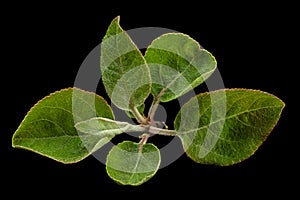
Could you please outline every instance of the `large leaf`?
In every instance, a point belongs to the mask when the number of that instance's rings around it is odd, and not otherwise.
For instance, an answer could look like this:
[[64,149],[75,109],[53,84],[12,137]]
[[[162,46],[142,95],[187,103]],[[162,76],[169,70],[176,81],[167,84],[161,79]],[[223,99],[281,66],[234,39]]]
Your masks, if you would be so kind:
[[117,182],[124,185],[139,185],[145,182],[155,175],[158,169],[161,161],[160,153],[158,148],[152,144],[144,144],[141,150],[141,144],[128,141],[122,142],[112,148],[107,157],[107,161],[106,166],[107,172],[110,177]]
[[68,88],[51,94],[41,100],[35,105],[31,109],[26,116],[14,134],[12,142],[13,147],[27,149],[53,159],[65,163],[72,163],[80,161],[108,142],[113,137],[104,137],[100,135],[91,135],[80,133],[75,129],[74,124],[80,121],[86,120],[92,117],[99,116],[114,119],[111,109],[103,98],[92,93],[74,88]]
[[109,96],[114,104],[121,109],[129,111],[143,104],[150,92],[151,82],[150,72],[148,67],[146,64],[144,57],[125,31],[120,27],[119,22],[120,18],[116,17],[111,23],[101,45],[101,61],[102,81]]
[[152,88],[151,92],[156,98],[160,98],[160,101],[165,102],[175,99],[202,83],[212,74],[216,67],[216,60],[209,52],[201,48],[198,42],[187,35],[180,33],[169,33],[161,36],[154,40],[147,50],[145,56],[145,58],[150,69],[152,82]]
[[[184,149],[189,157],[191,157],[194,161],[205,164],[228,165],[234,164],[246,159],[252,155],[259,147],[267,137],[276,124],[284,107],[284,103],[276,97],[270,94],[261,91],[241,89],[229,89],[227,90],[221,90],[209,93],[201,94],[193,98],[182,107],[175,120],[175,129],[179,132],[179,136],[182,140]],[[193,113],[198,111],[198,120],[197,124]],[[199,106],[195,112],[196,103]],[[225,107],[226,112],[222,113]]]

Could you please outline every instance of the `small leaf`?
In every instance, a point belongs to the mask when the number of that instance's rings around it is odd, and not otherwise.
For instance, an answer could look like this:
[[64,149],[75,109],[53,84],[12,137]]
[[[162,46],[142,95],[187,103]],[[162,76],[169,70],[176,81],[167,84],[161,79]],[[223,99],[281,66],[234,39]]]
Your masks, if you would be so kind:
[[[184,149],[189,157],[191,157],[194,161],[205,164],[230,165],[240,162],[251,156],[265,140],[276,124],[280,117],[282,111],[284,107],[284,103],[276,97],[270,94],[261,91],[242,89],[228,89],[224,90],[219,90],[214,92],[201,94],[193,98],[182,107],[175,120],[175,130],[177,130],[182,141]],[[198,111],[198,123],[193,118]],[[199,105],[197,109],[196,108],[195,104]]]
[[126,185],[139,185],[145,182],[155,175],[158,169],[161,161],[160,153],[158,148],[152,144],[144,144],[141,150],[141,144],[129,141],[125,141],[112,148],[107,157],[106,169],[109,176],[115,181],[121,184]]
[[32,107],[16,131],[13,136],[12,143],[13,147],[27,149],[63,163],[72,163],[80,161],[105,144],[112,138],[110,137],[103,137],[96,135],[89,135],[80,133],[75,129],[74,124],[80,121],[86,120],[92,117],[98,116],[105,117],[110,119],[114,119],[111,109],[104,99],[101,97],[89,92],[74,88],[70,88],[55,92],[44,98]]
[[216,60],[209,52],[201,48],[198,42],[187,35],[180,33],[169,33],[161,36],[153,41],[146,51],[145,58],[150,70],[152,82],[152,88],[151,92],[156,98],[160,98],[161,102],[166,102],[175,99],[196,87],[202,83],[212,74],[216,67]]
[[114,104],[121,109],[129,111],[132,110],[132,107],[137,107],[143,104],[150,92],[151,82],[150,72],[143,56],[129,36],[119,25],[119,17],[116,17],[111,23],[101,45],[101,62],[100,60],[102,75],[102,81],[109,96]]
[[99,117],[94,117],[96,118],[92,118],[85,121],[78,122],[75,126],[76,129],[84,133],[94,135],[98,135],[103,137],[107,137],[114,136],[121,133],[129,131],[132,132],[141,132],[147,130],[146,127],[141,126],[137,125],[133,125],[126,122],[115,121],[110,119]]

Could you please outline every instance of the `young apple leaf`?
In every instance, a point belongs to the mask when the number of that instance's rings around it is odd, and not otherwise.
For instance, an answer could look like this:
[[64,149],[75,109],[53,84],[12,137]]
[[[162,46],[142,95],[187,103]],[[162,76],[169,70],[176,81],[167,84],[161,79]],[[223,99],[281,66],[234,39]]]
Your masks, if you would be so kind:
[[63,163],[72,163],[80,161],[105,144],[112,138],[112,136],[104,137],[97,135],[89,135],[80,133],[75,129],[74,124],[80,121],[86,120],[92,117],[99,116],[111,119],[114,118],[111,109],[104,99],[101,97],[89,92],[74,88],[68,88],[51,94],[41,100],[35,105],[31,109],[26,116],[16,131],[13,136],[12,143],[13,147],[27,149]]
[[151,92],[155,98],[160,98],[160,101],[165,102],[175,99],[189,91],[202,83],[212,74],[216,67],[216,60],[209,52],[201,48],[198,42],[187,35],[180,33],[169,33],[161,36],[154,40],[148,48],[145,54],[145,58],[150,70],[152,82],[152,88]]
[[93,135],[97,135],[105,137],[116,136],[114,135],[120,134],[124,132],[130,131],[131,132],[140,132],[148,130],[145,127],[137,125],[133,125],[126,122],[115,121],[110,119],[99,117],[94,117],[96,118],[92,118],[85,121],[78,122],[75,126],[76,129],[84,133]]
[[145,182],[155,175],[158,169],[161,161],[160,152],[158,148],[152,144],[147,143],[143,145],[129,141],[125,141],[120,143],[112,148],[107,157],[106,168],[108,175],[115,181],[123,185],[139,185]]
[[121,109],[129,111],[143,104],[150,92],[151,82],[150,72],[143,56],[126,32],[120,27],[119,22],[120,18],[116,17],[111,23],[101,45],[101,60],[100,60],[102,75],[102,80],[108,95],[114,104]]
[[[270,94],[256,90],[238,89],[228,89],[224,90],[220,90],[209,93],[203,93],[193,98],[182,107],[174,122],[175,128],[178,132],[183,144],[184,149],[189,157],[191,157],[194,161],[205,164],[230,165],[240,162],[251,156],[259,147],[267,137],[276,124],[285,105],[280,99]],[[190,113],[194,108],[195,103],[199,106],[198,113],[198,127],[195,129],[195,124],[194,115]],[[226,109],[225,117],[220,111],[225,103]],[[211,98],[218,98],[220,99],[212,104]],[[222,93],[225,93],[225,98],[220,98]]]
[[[159,168],[161,161],[160,151],[155,145],[147,143],[149,137],[153,135],[178,136],[181,140],[185,152],[191,159],[198,163],[225,166],[240,162],[250,157],[263,143],[277,123],[284,108],[285,104],[277,97],[268,93],[256,90],[242,89],[227,89],[204,93],[192,98],[182,106],[174,121],[174,130],[169,130],[165,123],[154,119],[160,102],[168,102],[181,96],[204,82],[215,71],[217,62],[213,55],[201,47],[199,43],[187,35],[180,33],[169,33],[161,35],[148,46],[144,57],[128,35],[119,25],[120,17],[115,17],[109,26],[101,44],[100,66],[104,87],[112,102],[119,108],[125,111],[128,116],[137,120],[140,124],[136,125],[125,122],[115,121],[111,108],[103,98],[93,93],[74,88],[69,88],[54,92],[36,103],[27,114],[12,137],[12,146],[18,148],[29,150],[63,163],[74,163],[82,160],[109,142],[114,136],[126,132],[137,132],[141,139],[139,143],[125,141],[113,146],[106,158],[106,170],[109,177],[119,184],[136,186],[144,183],[154,176]],[[144,102],[151,92],[154,100],[149,108]],[[148,117],[143,115],[146,106],[148,113]]]

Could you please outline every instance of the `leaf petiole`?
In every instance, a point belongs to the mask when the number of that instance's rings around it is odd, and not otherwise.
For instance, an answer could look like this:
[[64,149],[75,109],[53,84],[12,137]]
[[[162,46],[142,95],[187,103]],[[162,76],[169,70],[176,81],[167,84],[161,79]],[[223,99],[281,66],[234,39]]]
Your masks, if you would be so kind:
[[160,99],[164,93],[165,93],[168,88],[173,82],[171,82],[171,83],[164,87],[154,99],[149,110],[148,115],[148,119],[151,121],[153,121],[153,119],[155,115],[157,109],[160,102]]
[[137,107],[132,106],[131,109],[132,112],[136,119],[140,124],[144,124],[144,125],[148,124],[148,122],[146,118],[145,117],[141,115],[137,108]]
[[142,134],[140,137],[141,139],[139,143],[139,151],[138,152],[140,156],[142,153],[143,147],[147,142],[147,141],[150,136],[150,134],[146,133]]

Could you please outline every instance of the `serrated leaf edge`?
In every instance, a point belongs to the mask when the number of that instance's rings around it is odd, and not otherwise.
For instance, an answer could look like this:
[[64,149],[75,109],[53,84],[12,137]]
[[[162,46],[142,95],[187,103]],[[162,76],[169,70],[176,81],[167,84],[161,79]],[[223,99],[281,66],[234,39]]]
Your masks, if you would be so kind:
[[[37,105],[42,101],[55,95],[65,91],[72,90],[77,90],[85,93],[94,95],[98,97],[103,100],[104,104],[105,102],[107,106],[110,107],[106,100],[101,96],[96,94],[96,93],[80,89],[81,88],[73,87],[70,87],[55,91],[44,97],[34,104],[26,114],[24,118],[14,133],[12,137],[12,147],[14,148],[18,148],[23,149],[36,153],[45,157],[50,158],[58,162],[65,164],[69,164],[76,163],[84,159],[93,153],[93,151],[89,152],[87,149],[87,155],[75,161],[67,161],[59,160],[53,157],[48,155],[24,146],[20,145],[14,144],[15,138],[16,133],[22,125],[23,123],[27,118],[27,117],[32,111],[35,107]],[[114,120],[115,118],[115,117],[111,109],[112,116]],[[99,140],[97,144],[102,140],[106,138],[103,138]]]
[[[203,162],[199,162],[193,159],[190,155],[186,153],[187,156],[195,162],[201,164],[209,165],[222,166],[229,166],[241,163],[242,161],[246,160],[255,154],[255,153],[266,140],[277,124],[285,107],[285,103],[279,98],[273,94],[263,91],[255,89],[239,88],[227,88],[225,89],[220,89],[218,90],[201,93],[193,97],[185,103],[191,102],[190,101],[193,99],[203,95],[214,93],[221,91],[225,91],[223,92],[230,91],[240,90],[243,91],[248,91],[257,92],[269,95],[278,100],[283,105],[281,106],[271,106],[274,107],[281,107],[281,111],[279,112],[279,116],[277,120],[276,120],[268,133],[266,133],[261,142],[253,152],[247,157],[238,161],[234,162],[230,164],[212,164]],[[180,136],[180,134],[176,135],[180,138],[184,152],[186,152],[186,150],[183,145],[183,140]],[[180,111],[179,111],[176,116],[174,122],[176,121],[177,116]]]

